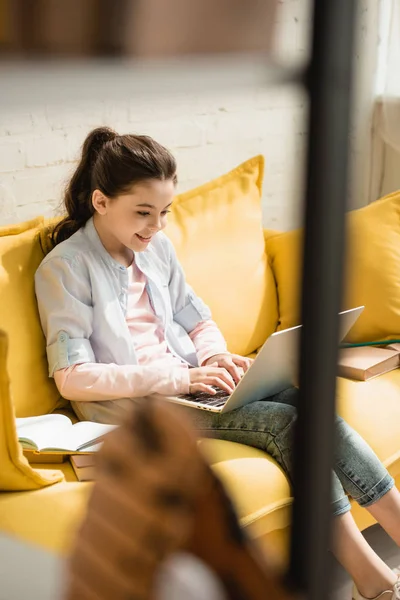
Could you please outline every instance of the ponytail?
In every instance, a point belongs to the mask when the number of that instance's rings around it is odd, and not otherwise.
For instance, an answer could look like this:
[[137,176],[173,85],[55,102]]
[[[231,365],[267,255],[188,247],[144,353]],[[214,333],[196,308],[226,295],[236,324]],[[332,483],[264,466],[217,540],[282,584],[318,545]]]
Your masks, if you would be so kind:
[[52,240],[53,244],[57,244],[67,239],[85,225],[92,215],[94,211],[91,200],[92,188],[92,171],[97,158],[101,150],[106,143],[113,140],[119,136],[113,130],[106,127],[100,127],[95,129],[87,136],[82,147],[82,153],[80,161],[77,168],[64,193],[64,203],[67,215],[55,228],[52,235]]
[[164,147],[148,136],[134,135],[119,135],[111,129],[106,127],[101,127],[93,130],[87,137],[83,145],[81,160],[65,191],[64,202],[67,215],[55,228],[52,235],[52,241],[55,245],[67,239],[85,225],[95,212],[92,203],[92,194],[95,189],[99,189],[107,198],[114,198],[120,194],[129,192],[134,184],[153,179],[164,180],[172,179],[176,183],[176,162],[171,153]]

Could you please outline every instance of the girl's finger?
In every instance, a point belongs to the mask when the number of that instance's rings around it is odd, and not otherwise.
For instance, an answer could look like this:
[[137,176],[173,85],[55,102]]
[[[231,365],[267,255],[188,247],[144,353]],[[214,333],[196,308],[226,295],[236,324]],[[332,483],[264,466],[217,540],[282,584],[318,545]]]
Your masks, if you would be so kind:
[[244,357],[242,357],[238,355],[232,355],[232,361],[238,366],[243,368],[245,372],[248,370],[251,365],[253,361],[254,360]]
[[190,393],[193,394],[201,392],[204,392],[211,395],[215,395],[216,391],[210,386],[206,384],[202,383],[200,383],[190,386]]
[[203,381],[203,383],[220,388],[230,394],[232,393],[235,387],[235,383],[229,374],[226,370],[218,369],[219,373],[210,373]]
[[229,371],[226,367],[217,370],[219,371],[216,375],[228,383],[234,389],[236,385],[233,377]]
[[213,385],[225,391],[229,394],[231,394],[234,390],[234,386],[233,380],[230,384],[221,378],[217,377],[213,377],[212,384]]
[[233,361],[233,360],[228,359],[227,361],[224,361],[224,368],[229,372],[233,379],[236,384],[240,381],[241,377],[239,369]]

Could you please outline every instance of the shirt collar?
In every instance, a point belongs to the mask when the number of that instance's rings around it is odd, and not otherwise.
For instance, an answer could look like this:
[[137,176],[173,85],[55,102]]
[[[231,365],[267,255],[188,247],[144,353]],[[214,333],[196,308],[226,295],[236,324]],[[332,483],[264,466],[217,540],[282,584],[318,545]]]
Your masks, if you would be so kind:
[[119,270],[126,270],[126,268],[113,258],[108,252],[101,241],[94,224],[93,217],[91,217],[87,222],[84,227],[84,231],[89,240],[96,250],[102,257],[106,263],[115,268]]

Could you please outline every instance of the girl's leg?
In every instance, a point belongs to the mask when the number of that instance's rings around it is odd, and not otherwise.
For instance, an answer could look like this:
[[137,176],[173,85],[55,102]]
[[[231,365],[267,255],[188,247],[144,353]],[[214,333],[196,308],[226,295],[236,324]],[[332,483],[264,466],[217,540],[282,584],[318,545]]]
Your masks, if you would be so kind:
[[368,507],[369,511],[396,543],[400,548],[400,494],[397,488],[393,487],[392,489],[375,503]]
[[392,589],[397,580],[397,576],[380,558],[369,545],[359,530],[350,512],[347,512],[335,518],[334,523],[334,543],[333,548],[335,556],[352,578],[359,592],[366,598],[374,598],[385,590]]
[[[337,417],[336,430],[336,455],[333,488],[333,511],[336,518],[335,551],[338,559],[349,573],[364,596],[372,598],[383,591],[391,588],[396,580],[396,576],[374,552],[359,531],[352,517],[348,512],[350,507],[346,492],[353,496],[361,505],[368,507],[382,500],[393,486],[394,482],[367,443],[341,419]],[[293,427],[296,419],[297,390],[292,389],[286,391],[270,400],[253,403],[235,411],[218,415],[197,410],[189,409],[193,420],[200,433],[257,447],[271,454],[290,477],[292,470]]]

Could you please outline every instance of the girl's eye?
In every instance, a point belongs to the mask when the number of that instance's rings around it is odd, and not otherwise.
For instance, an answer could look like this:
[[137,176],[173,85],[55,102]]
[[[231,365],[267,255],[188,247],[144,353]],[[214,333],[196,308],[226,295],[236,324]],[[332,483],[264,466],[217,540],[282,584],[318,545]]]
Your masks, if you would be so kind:
[[[151,214],[150,212],[146,212],[138,211],[137,214],[143,217],[149,216]],[[167,214],[171,212],[170,210],[166,210],[161,213],[162,216],[166,216]]]

